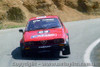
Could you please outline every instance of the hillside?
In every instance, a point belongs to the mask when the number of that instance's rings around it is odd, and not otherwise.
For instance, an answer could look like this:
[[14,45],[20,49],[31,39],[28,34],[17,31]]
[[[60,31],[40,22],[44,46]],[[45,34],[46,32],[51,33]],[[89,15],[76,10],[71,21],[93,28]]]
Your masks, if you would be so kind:
[[98,0],[0,0],[0,29],[11,28],[19,27],[24,26],[25,26],[29,18],[38,16],[49,15],[58,15],[61,19],[63,21],[71,21],[82,20],[87,19],[100,17],[99,14],[100,16],[100,1]]

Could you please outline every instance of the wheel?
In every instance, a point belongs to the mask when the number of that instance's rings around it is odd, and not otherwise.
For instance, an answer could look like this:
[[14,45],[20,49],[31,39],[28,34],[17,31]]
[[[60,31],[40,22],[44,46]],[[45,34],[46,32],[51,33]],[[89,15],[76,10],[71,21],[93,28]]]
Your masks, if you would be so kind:
[[52,56],[53,54],[53,58],[54,57],[58,58],[60,54],[60,51],[56,51],[58,52],[53,52]]
[[62,54],[65,55],[69,55],[70,54],[70,50],[69,41],[68,43],[67,41],[66,46],[64,46],[64,48],[62,50]]
[[26,52],[23,48],[23,44],[20,44],[20,48],[21,54],[22,57],[26,57],[27,53]]
[[63,49],[62,54],[65,55],[69,55],[70,53],[70,47],[69,46],[65,46]]
[[21,50],[21,55],[22,57],[26,57],[27,55],[28,54],[24,51],[26,50]]

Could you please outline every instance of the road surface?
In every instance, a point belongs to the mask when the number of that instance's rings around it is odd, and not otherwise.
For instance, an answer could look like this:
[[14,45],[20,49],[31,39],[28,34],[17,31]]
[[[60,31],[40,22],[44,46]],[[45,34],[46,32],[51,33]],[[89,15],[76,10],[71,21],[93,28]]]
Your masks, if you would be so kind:
[[[89,20],[77,21],[64,23],[64,24],[69,31],[70,39],[71,55],[67,56],[62,56],[62,55],[58,58],[46,57],[46,55],[41,57],[42,56],[38,57],[32,57],[22,58],[20,53],[19,42],[22,37],[22,33],[19,33],[19,28],[15,29],[3,30],[0,31],[0,67],[87,67],[84,64],[84,59],[88,59],[83,57],[85,56],[84,55],[86,50],[91,44],[92,43],[99,38],[100,38],[100,19],[93,19]],[[93,56],[95,56],[93,53],[90,55],[91,59],[90,57],[91,62],[95,61],[95,57]]]

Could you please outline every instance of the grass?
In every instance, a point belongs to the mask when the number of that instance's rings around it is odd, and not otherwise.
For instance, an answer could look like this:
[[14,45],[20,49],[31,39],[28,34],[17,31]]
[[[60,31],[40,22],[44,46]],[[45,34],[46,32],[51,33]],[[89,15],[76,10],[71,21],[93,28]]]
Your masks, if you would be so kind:
[[0,25],[0,30],[3,29],[7,29],[14,28],[25,27],[21,25],[13,25],[15,26],[10,25],[6,26]]
[[10,22],[9,20],[9,22],[5,21],[4,22],[0,24],[0,30],[3,29],[7,29],[14,28],[25,27],[27,23],[24,22],[24,23]]
[[0,30],[4,27],[2,26],[4,25],[0,24]]
[[8,26],[6,27],[7,29],[12,28],[17,28],[22,27],[24,26],[16,25],[14,26]]

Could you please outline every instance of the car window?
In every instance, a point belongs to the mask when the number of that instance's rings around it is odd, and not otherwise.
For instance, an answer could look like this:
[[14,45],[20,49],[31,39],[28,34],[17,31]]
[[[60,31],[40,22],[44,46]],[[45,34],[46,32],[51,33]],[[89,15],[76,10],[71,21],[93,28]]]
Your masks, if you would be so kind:
[[27,31],[33,30],[44,29],[54,28],[61,27],[61,26],[57,18],[45,18],[47,19],[43,19],[33,20],[29,21],[28,25],[27,26]]

